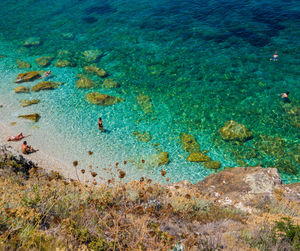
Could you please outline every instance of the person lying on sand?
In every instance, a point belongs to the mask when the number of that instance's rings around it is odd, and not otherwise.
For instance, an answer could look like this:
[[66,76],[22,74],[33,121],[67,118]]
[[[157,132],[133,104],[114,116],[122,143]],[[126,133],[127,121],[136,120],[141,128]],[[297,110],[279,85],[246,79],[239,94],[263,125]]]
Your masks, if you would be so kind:
[[18,135],[9,137],[7,140],[8,141],[19,141],[26,137],[30,136],[28,135],[29,136],[25,136],[21,133],[23,132],[19,133]]
[[21,150],[23,154],[29,154],[34,152],[39,151],[39,149],[35,149],[29,145],[28,146],[26,141],[24,141],[21,147]]

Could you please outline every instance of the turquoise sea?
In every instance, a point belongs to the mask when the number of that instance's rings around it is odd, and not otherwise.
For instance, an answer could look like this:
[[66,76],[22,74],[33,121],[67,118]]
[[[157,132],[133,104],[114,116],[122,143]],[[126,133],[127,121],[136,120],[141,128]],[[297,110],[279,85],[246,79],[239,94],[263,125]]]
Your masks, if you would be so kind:
[[[1,0],[0,5],[0,105],[0,123],[7,125],[15,121],[14,130],[34,135],[27,141],[71,166],[74,160],[79,160],[79,168],[86,168],[89,164],[102,177],[110,178],[111,174],[107,170],[114,167],[117,161],[126,174],[126,180],[137,179],[144,175],[160,182],[188,180],[195,182],[216,171],[207,168],[201,163],[186,161],[189,153],[184,151],[180,139],[182,133],[192,134],[197,140],[201,148],[212,160],[221,162],[221,168],[252,165],[261,165],[265,167],[278,167],[285,183],[300,182],[300,4],[298,0],[262,0],[258,1],[210,0],[205,1],[187,0],[109,0],[64,0],[58,1],[42,0]],[[15,94],[13,89],[18,86],[14,81],[20,72],[51,70],[53,75],[47,80],[66,83],[55,90]],[[243,124],[254,134],[254,138],[243,143],[223,141],[217,132],[229,119]],[[92,75],[87,76],[98,85],[93,89],[79,89],[75,87],[78,74],[84,74],[84,66],[96,66],[107,71],[108,76],[104,78]],[[110,106],[99,106],[88,103],[85,99],[86,94],[94,91],[122,98],[126,101]],[[169,154],[169,164],[158,166],[151,156],[163,151]],[[36,123],[17,118],[18,114],[39,113],[42,118]],[[39,104],[21,108],[20,99],[41,99]],[[47,56],[54,58],[48,66],[42,67],[36,63],[36,58]],[[105,79],[111,79],[119,84],[119,88],[107,89],[101,86]],[[285,104],[277,94],[288,91],[291,103]],[[98,132],[97,118],[102,116],[105,132]],[[30,62],[31,68],[19,69],[17,62]],[[144,108],[138,100],[141,94],[149,97]],[[149,142],[138,141],[137,132],[144,135]],[[41,81],[36,80],[21,85],[31,87]],[[64,67],[54,66],[60,60],[70,65]],[[276,50],[278,54],[278,61],[269,60]],[[168,173],[162,178],[160,170],[164,170]],[[84,51],[92,56],[84,57]],[[96,53],[100,57],[92,58]]]

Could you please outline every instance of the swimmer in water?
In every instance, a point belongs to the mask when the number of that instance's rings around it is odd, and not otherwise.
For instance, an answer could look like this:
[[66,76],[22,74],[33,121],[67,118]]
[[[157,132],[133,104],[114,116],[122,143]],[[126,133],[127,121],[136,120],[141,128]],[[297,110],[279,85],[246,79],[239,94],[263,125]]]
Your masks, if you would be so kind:
[[273,55],[270,59],[270,61],[278,61],[278,55],[276,50]]

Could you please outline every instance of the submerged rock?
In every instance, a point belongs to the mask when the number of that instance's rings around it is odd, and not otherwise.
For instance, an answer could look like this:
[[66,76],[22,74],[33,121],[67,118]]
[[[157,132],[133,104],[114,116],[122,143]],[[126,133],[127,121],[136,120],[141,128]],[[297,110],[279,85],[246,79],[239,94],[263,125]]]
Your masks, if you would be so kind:
[[37,104],[41,101],[38,99],[33,99],[31,100],[21,100],[20,102],[23,107],[25,107],[35,104]]
[[137,96],[137,98],[138,105],[139,105],[145,114],[153,113],[153,106],[152,101],[150,97],[146,95],[141,95],[143,94]]
[[29,92],[29,88],[27,88],[29,87],[19,86],[14,89],[15,93],[28,93]]
[[243,142],[253,138],[253,133],[249,130],[242,124],[240,124],[232,120],[231,121],[227,121],[224,126],[225,127],[220,128],[218,132],[222,139],[226,140],[227,141],[238,141]]
[[86,73],[90,73],[96,75],[100,77],[106,77],[108,75],[106,71],[95,66],[89,65],[91,66],[86,66],[85,65],[84,70]]
[[61,34],[63,38],[69,40],[73,40],[75,36],[73,33],[63,33]]
[[203,164],[206,168],[213,169],[219,169],[221,167],[221,163],[218,161],[205,161],[207,162],[203,162]]
[[17,79],[16,77],[15,83],[29,82],[33,81],[38,78],[40,77],[40,76],[39,72],[33,71],[29,72],[23,73],[18,74]]
[[293,164],[290,158],[286,157],[282,157],[275,160],[275,168],[276,168],[281,172],[291,175],[296,175],[298,174],[298,170],[296,166],[294,165]]
[[60,59],[56,61],[55,66],[58,67],[74,67],[75,65],[74,63],[68,60],[64,59],[60,60]]
[[191,152],[200,152],[200,146],[195,137],[192,135],[184,133],[182,133],[181,136],[181,141],[183,148],[184,151]]
[[45,81],[41,82],[40,82],[31,88],[32,91],[37,92],[43,90],[50,90],[58,88],[61,85],[65,83],[61,82]]
[[151,156],[149,161],[150,165],[151,166],[156,167],[164,165],[167,165],[169,163],[168,152],[160,152],[159,154],[155,154]]
[[101,106],[108,106],[113,105],[120,102],[124,102],[124,99],[122,98],[111,96],[97,92],[93,92],[85,95],[85,99],[90,103],[95,104]]
[[97,84],[91,80],[85,77],[80,77],[82,78],[78,79],[75,85],[77,88],[86,89],[96,88],[97,86]]
[[42,57],[36,58],[36,62],[39,66],[44,67],[46,67],[50,65],[52,60],[53,60],[53,57],[49,56],[44,56],[46,57]]
[[102,85],[102,88],[111,89],[120,87],[119,86],[119,84],[117,82],[110,79],[105,79]]
[[19,59],[17,59],[17,64],[19,69],[22,69],[31,68],[31,64],[28,62],[23,61]]
[[34,114],[19,115],[18,118],[22,118],[34,121],[35,122],[37,122],[39,120],[40,116],[38,113],[32,113]]
[[26,47],[39,46],[41,43],[41,41],[39,37],[32,37],[28,38],[24,43],[23,46]]
[[94,63],[98,61],[101,56],[103,56],[103,52],[100,50],[87,50],[83,52],[82,53],[82,59],[87,63]]
[[187,160],[191,162],[203,162],[210,161],[210,157],[201,152],[193,152],[188,156]]
[[137,137],[138,140],[144,142],[149,142],[152,138],[151,134],[148,132],[144,132],[142,133],[138,131],[134,131],[133,134],[136,138]]

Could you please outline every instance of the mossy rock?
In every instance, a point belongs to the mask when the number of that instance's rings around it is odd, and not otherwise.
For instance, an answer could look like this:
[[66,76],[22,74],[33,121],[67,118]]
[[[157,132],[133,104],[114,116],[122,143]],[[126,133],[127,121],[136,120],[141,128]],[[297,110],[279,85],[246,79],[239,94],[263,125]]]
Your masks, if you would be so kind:
[[297,167],[295,166],[289,158],[285,157],[284,158],[280,158],[275,160],[275,165],[274,167],[278,169],[279,172],[285,173],[291,175],[297,175],[298,173]]
[[95,104],[101,106],[108,106],[113,105],[120,102],[124,102],[124,99],[122,98],[111,96],[97,92],[92,92],[85,95],[85,99],[90,103]]
[[60,61],[60,59],[56,61],[55,66],[58,67],[75,67],[76,65],[75,63],[65,59],[61,59]]
[[253,133],[248,129],[247,129],[245,125],[238,123],[232,120],[231,121],[227,121],[223,127],[218,130],[220,131],[218,131],[221,138],[227,141],[235,141],[244,142],[253,138]]
[[133,132],[133,134],[136,138],[137,137],[138,140],[142,142],[149,142],[152,138],[151,134],[148,132],[144,132],[142,133],[138,131],[134,131],[136,132]]
[[28,47],[39,46],[41,43],[41,41],[39,37],[31,37],[27,39],[23,44],[24,47]]
[[102,85],[102,88],[111,89],[120,87],[119,86],[119,84],[117,82],[110,79],[105,79]]
[[141,95],[143,94],[137,96],[137,98],[138,105],[139,105],[145,114],[149,114],[153,113],[153,106],[152,101],[150,97],[146,95]]
[[195,137],[192,135],[184,133],[182,133],[181,136],[181,141],[183,148],[184,151],[191,152],[200,152],[200,146]]
[[23,107],[25,107],[35,104],[37,104],[41,101],[38,99],[33,99],[31,100],[21,100],[20,102]]
[[48,81],[44,81],[42,82],[41,82],[32,87],[31,90],[35,92],[38,92],[42,90],[52,90],[57,88],[61,85],[65,83],[59,82]]
[[40,76],[39,72],[35,71],[31,71],[31,72],[22,73],[18,74],[17,79],[16,77],[15,83],[29,82],[33,81],[38,78],[40,77]]
[[95,66],[91,65],[89,66],[85,66],[84,69],[85,72],[88,73],[96,75],[100,77],[106,77],[108,75],[106,71]]
[[24,69],[31,68],[31,64],[29,62],[23,61],[19,59],[17,59],[17,64],[19,69]]
[[44,56],[46,57],[42,57],[36,58],[36,62],[39,66],[44,67],[46,67],[50,65],[52,60],[53,60],[53,57],[49,56]]
[[277,136],[273,137],[266,135],[259,135],[254,144],[254,145],[258,150],[264,154],[273,155],[279,158],[280,157],[284,156],[287,154],[284,147],[285,147],[285,140]]
[[206,168],[213,169],[219,169],[221,167],[221,163],[218,161],[206,161],[208,162],[203,162],[203,164]]
[[97,86],[97,84],[91,80],[85,77],[81,77],[81,78],[77,80],[76,85],[75,83],[76,88],[85,89],[89,89],[98,87]]
[[170,162],[168,156],[169,156],[168,152],[160,152],[160,153],[152,155],[150,158],[149,163],[150,161],[150,166],[157,167],[164,165],[166,165]]
[[94,63],[98,61],[101,56],[103,56],[103,52],[99,50],[87,50],[83,52],[82,53],[82,60],[86,62],[87,63]]
[[210,157],[201,152],[193,152],[188,156],[187,160],[191,162],[203,162],[210,161]]
[[18,118],[22,118],[34,121],[35,122],[37,122],[39,120],[40,116],[38,113],[32,113],[34,114],[19,115]]
[[15,93],[28,93],[29,92],[29,88],[27,88],[29,87],[19,86],[14,89]]

